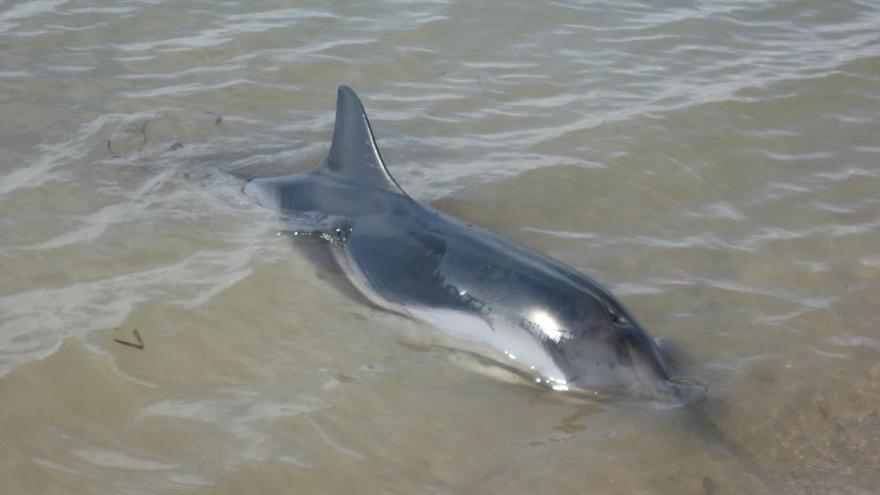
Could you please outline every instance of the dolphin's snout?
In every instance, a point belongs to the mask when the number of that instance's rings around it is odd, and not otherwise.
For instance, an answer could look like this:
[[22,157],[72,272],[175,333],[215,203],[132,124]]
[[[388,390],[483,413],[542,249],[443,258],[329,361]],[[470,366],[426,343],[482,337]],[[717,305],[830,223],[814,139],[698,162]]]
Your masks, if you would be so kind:
[[627,343],[633,368],[641,387],[647,391],[647,395],[654,399],[666,404],[677,405],[686,405],[701,401],[707,396],[708,388],[698,380],[678,378],[666,361],[658,345],[649,335],[635,325],[624,330],[623,338]]

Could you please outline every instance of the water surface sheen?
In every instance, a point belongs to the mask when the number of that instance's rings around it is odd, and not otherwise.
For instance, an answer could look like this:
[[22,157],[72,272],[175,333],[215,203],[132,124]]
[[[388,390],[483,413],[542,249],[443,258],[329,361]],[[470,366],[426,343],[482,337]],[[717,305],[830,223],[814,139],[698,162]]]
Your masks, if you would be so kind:
[[[872,1],[781,0],[573,2],[315,2],[28,0],[0,2],[0,365],[0,473],[4,493],[231,493],[569,494],[878,493],[880,484],[880,5]],[[458,366],[465,358],[431,345],[431,328],[366,307],[342,293],[283,236],[273,215],[250,203],[222,170],[285,173],[317,166],[329,147],[336,85],[350,83],[364,99],[392,173],[414,197],[562,260],[608,283],[652,334],[675,347],[679,369],[710,386],[714,399],[694,414],[635,404],[586,404],[555,393],[500,381]],[[141,351],[114,343],[137,328],[147,345]]]

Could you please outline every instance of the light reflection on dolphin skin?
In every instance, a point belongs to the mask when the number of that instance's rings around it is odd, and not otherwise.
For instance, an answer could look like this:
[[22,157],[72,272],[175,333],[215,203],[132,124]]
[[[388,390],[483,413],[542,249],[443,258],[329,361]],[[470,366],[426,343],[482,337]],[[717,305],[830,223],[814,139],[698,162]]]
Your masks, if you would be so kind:
[[585,274],[496,234],[419,204],[408,196],[388,172],[381,157],[361,102],[349,87],[339,87],[335,126],[329,155],[322,168],[281,178],[259,178],[248,181],[242,190],[263,206],[274,208],[288,218],[323,218],[314,234],[323,239],[354,286],[372,302],[385,309],[429,323],[443,330],[455,348],[487,357],[555,390],[574,390],[591,393],[618,392],[641,398],[680,404],[702,394],[703,388],[676,380],[653,339],[646,334],[633,317],[611,293]]

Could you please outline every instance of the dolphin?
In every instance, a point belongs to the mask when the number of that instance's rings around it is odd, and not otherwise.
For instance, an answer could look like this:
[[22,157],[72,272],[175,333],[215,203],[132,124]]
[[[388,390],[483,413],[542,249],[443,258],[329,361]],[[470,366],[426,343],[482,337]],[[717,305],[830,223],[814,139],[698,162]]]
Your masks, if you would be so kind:
[[336,118],[329,155],[320,168],[283,177],[249,178],[241,189],[262,206],[275,209],[294,223],[311,218],[314,229],[295,233],[322,238],[349,281],[368,301],[386,310],[428,323],[444,331],[453,348],[481,356],[537,383],[558,391],[577,391],[596,395],[619,394],[679,404],[692,398],[695,387],[676,377],[657,345],[631,314],[611,292],[584,273],[490,231],[420,204],[407,194],[389,172],[381,156],[362,103],[352,89],[343,85],[338,88]]

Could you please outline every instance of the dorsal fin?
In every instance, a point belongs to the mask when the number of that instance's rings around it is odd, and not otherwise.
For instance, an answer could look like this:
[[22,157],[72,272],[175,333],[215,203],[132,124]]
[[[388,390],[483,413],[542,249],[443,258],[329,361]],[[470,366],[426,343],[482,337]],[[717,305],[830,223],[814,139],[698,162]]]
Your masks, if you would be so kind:
[[330,151],[324,167],[328,171],[344,178],[405,194],[388,172],[381,157],[366,114],[362,104],[353,90],[345,85],[338,87],[336,118]]

